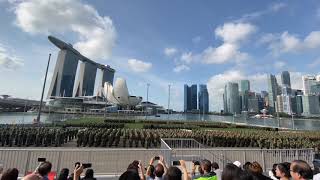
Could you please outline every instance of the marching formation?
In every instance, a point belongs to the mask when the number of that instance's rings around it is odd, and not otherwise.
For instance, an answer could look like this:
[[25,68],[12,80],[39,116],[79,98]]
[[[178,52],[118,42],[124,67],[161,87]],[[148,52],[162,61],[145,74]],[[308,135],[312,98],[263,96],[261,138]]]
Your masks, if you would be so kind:
[[120,147],[146,147],[144,148],[158,147],[160,144],[160,137],[158,133],[156,133],[152,130],[148,130],[126,129],[113,129],[93,128],[87,129],[82,129],[78,131],[77,138],[77,147],[81,146],[86,147],[86,146],[93,147],[113,147],[111,146]]
[[[77,147],[121,147],[160,148],[160,138],[192,138],[204,145],[208,147],[247,147],[273,149],[304,148],[313,148],[320,149],[320,132],[279,131],[275,131],[248,129],[225,129],[223,128],[211,130],[197,129],[154,129],[153,124],[148,127],[152,129],[134,129],[118,128],[118,125],[107,126],[103,127],[69,127],[65,128],[59,127],[16,127],[14,126],[0,127],[0,145],[3,147],[24,147],[33,146],[37,147],[41,146],[43,147],[52,146],[59,147],[71,141],[76,141]],[[71,146],[75,146],[73,143]]]
[[22,147],[35,146],[37,147],[42,146],[46,147],[48,146],[52,146],[59,147],[63,144],[74,139],[77,133],[77,129],[71,128],[59,128],[39,127],[3,127],[1,128],[0,137],[0,144],[2,147],[6,146],[11,147],[15,146],[19,147],[24,146]]
[[114,129],[92,128],[80,129],[77,138],[78,138],[77,145],[85,147],[87,146],[92,147],[92,146],[99,147],[143,147],[147,148],[156,147],[160,147],[160,138],[192,138],[209,147],[248,147],[272,149],[303,148],[320,148],[320,132],[291,132],[256,130],[213,130],[195,130],[173,129]]

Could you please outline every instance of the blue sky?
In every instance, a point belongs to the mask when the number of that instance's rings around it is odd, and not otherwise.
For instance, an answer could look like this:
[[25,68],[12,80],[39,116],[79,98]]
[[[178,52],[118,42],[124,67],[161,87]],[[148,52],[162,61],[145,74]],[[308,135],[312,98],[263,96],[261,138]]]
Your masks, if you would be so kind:
[[315,0],[305,1],[245,1],[241,0],[217,1],[189,1],[175,0],[151,1],[147,0],[131,1],[113,1],[39,0],[22,1],[18,0],[0,0],[0,85],[0,94],[9,94],[19,97],[39,99],[48,56],[48,52],[52,54],[47,88],[49,85],[58,52],[57,48],[48,41],[47,36],[52,35],[72,44],[83,54],[100,63],[107,64],[116,69],[116,77],[126,78],[130,94],[146,97],[146,83],[150,83],[149,100],[167,107],[168,91],[168,84],[171,84],[171,107],[177,110],[183,110],[183,84],[208,84],[210,98],[210,111],[219,111],[222,107],[222,94],[224,84],[229,81],[238,81],[242,79],[250,79],[252,91],[267,90],[266,74],[271,73],[279,75],[283,70],[289,70],[291,74],[291,80],[294,88],[302,88],[301,76],[305,74],[318,74],[318,69],[320,65],[320,2]]

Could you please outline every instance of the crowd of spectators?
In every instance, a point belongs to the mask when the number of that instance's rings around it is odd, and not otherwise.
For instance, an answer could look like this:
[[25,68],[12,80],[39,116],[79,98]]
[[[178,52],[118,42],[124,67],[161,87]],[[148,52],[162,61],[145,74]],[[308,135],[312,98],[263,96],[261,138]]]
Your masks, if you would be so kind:
[[[193,179],[198,180],[292,180],[320,180],[319,168],[315,166],[313,171],[307,162],[300,160],[295,160],[290,163],[286,162],[274,164],[272,169],[268,175],[263,170],[261,166],[258,162],[246,162],[242,165],[239,161],[227,164],[221,169],[217,163],[206,159],[199,161],[192,161],[191,165],[191,169],[188,169],[185,160],[175,161],[170,165],[166,163],[163,156],[159,155],[150,159],[149,163],[145,168],[141,161],[136,160],[129,164],[126,171],[119,176],[119,180],[189,180]],[[77,161],[72,172],[70,172],[68,168],[63,168],[55,178],[57,180],[96,180],[93,169],[86,169],[85,175],[81,178],[81,175],[86,167]],[[49,177],[53,165],[47,161],[43,162],[40,162],[35,171],[22,178],[24,180],[45,180],[54,179]],[[19,173],[18,169],[12,168],[4,170],[2,164],[0,164],[0,180],[17,180]]]
[[[226,164],[224,168],[220,169],[219,165],[215,162],[212,162],[206,159],[200,161],[193,161],[191,170],[189,171],[186,166],[186,162],[180,159],[179,163],[172,163],[176,165],[167,166],[162,156],[152,157],[146,169],[143,168],[141,161],[134,161],[130,164],[125,172],[120,176],[119,180],[189,180],[193,179],[198,180],[291,180],[320,180],[320,173],[315,169],[313,171],[307,162],[301,160],[297,160],[290,162],[285,162],[273,165],[273,168],[267,176],[258,162],[247,162],[242,166],[240,162],[236,161],[233,163]],[[147,173],[143,173],[145,169]],[[155,164],[156,159],[158,162]]]

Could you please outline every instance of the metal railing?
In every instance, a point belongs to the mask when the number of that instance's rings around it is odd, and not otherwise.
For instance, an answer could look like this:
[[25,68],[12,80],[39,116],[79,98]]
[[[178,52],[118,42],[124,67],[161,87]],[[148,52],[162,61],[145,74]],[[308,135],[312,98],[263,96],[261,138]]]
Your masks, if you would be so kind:
[[111,149],[97,148],[76,148],[72,149],[66,148],[51,148],[35,149],[31,148],[19,149],[12,149],[6,148],[0,149],[0,163],[4,164],[4,169],[10,168],[14,167],[18,169],[21,175],[34,170],[38,163],[37,161],[39,157],[45,158],[53,164],[52,170],[58,172],[63,168],[68,168],[72,170],[75,162],[92,163],[92,167],[95,171],[96,174],[103,174],[118,175],[125,171],[130,163],[134,160],[141,160],[143,165],[147,165],[151,157],[163,155],[168,165],[170,165],[172,161],[183,159],[187,161],[206,159],[217,162],[221,168],[227,164],[235,161],[239,161],[243,164],[248,161],[257,161],[262,167],[265,172],[271,169],[274,163],[286,162],[290,162],[297,159],[304,160],[312,166],[312,162],[314,157],[314,153],[313,149],[266,149],[232,148],[201,148],[203,145],[192,139],[161,139],[161,149],[140,149],[128,148],[124,149],[116,148]]
[[53,166],[52,171],[59,172],[63,168],[73,169],[75,162],[88,163],[92,163],[92,167],[95,171],[96,174],[113,174],[118,175],[125,171],[130,163],[135,160],[142,160],[143,165],[147,165],[151,157],[162,155],[166,158],[166,162],[171,160],[167,158],[171,156],[171,151],[167,149],[91,149],[87,148],[81,149],[62,149],[52,148],[50,149],[0,149],[0,160],[3,164],[5,169],[14,167],[18,169],[21,175],[34,171],[38,163],[37,161],[39,157],[46,158],[46,160],[51,162]]

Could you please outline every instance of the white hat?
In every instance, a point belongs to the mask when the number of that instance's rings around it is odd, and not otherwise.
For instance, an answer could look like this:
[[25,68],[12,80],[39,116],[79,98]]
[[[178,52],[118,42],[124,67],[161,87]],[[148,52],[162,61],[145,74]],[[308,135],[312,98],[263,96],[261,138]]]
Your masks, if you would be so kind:
[[236,161],[234,162],[233,163],[233,164],[240,168],[241,166],[241,162],[237,161]]

